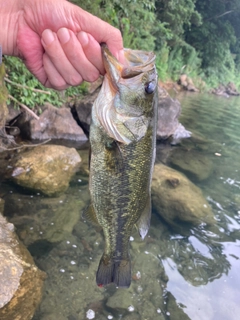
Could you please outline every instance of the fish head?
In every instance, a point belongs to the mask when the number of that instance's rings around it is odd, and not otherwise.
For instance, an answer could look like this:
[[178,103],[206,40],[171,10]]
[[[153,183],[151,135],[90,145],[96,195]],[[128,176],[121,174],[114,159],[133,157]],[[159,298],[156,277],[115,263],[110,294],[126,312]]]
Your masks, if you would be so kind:
[[124,49],[125,62],[122,65],[111,53],[106,44],[102,44],[102,55],[106,73],[103,84],[102,93],[98,101],[99,103],[97,113],[101,123],[108,135],[115,140],[127,144],[140,140],[145,134],[156,111],[157,89],[158,85],[157,78],[157,73],[155,65],[155,54],[152,52],[139,51],[139,50]]
[[152,102],[157,92],[157,73],[155,65],[155,53],[137,50],[124,49],[125,62],[122,64],[113,56],[105,44],[102,47],[103,59],[107,77],[113,97],[116,97],[114,106],[117,112],[130,116],[148,114],[152,109]]

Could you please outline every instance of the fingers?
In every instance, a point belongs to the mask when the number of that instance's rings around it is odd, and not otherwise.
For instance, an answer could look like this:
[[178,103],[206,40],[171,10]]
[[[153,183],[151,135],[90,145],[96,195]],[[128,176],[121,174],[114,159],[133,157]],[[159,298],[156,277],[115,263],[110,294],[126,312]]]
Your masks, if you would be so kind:
[[[82,77],[67,58],[57,36],[57,34],[48,29],[43,31],[42,38],[42,44],[45,50],[44,61],[43,59],[44,67],[45,71],[48,77],[48,81],[52,84],[52,87],[61,90],[62,87],[68,85],[75,86],[79,84],[83,81]],[[56,79],[53,77],[57,75],[61,75]],[[60,79],[60,84],[55,83]],[[61,83],[64,78],[65,84]]]
[[86,32],[87,34],[91,34],[94,39],[99,43],[105,42],[108,46],[109,49],[112,53],[120,62],[124,63],[123,41],[121,33],[119,30],[102,20],[85,11],[78,7],[73,9],[72,12],[73,20],[77,22],[80,27],[82,31]]
[[82,32],[78,33],[77,36],[70,30],[66,28],[61,28],[55,33],[48,29],[43,31],[42,36],[42,44],[45,50],[45,53],[43,59],[44,69],[47,75],[47,81],[45,85],[50,86],[56,89],[61,90],[69,86],[74,86],[78,85],[83,81],[93,82],[98,79],[100,73],[104,75],[104,70],[103,66],[100,46],[96,40],[92,36]]
[[43,64],[47,75],[47,79],[45,83],[44,84],[45,87],[52,88],[59,90],[63,90],[68,88],[69,86],[66,82],[66,81],[61,75],[56,68],[52,62],[50,57],[45,53],[43,56]]

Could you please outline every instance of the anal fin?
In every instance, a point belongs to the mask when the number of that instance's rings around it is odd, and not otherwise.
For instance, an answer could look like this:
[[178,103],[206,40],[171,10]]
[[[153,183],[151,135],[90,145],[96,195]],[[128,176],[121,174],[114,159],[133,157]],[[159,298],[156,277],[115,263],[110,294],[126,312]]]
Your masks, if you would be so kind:
[[82,216],[85,219],[97,225],[99,225],[99,223],[94,209],[92,204],[90,204],[83,213]]
[[138,221],[137,222],[137,227],[140,235],[142,239],[144,239],[148,232],[150,225],[151,213],[152,209],[151,202],[151,196],[149,195],[147,200],[146,205]]

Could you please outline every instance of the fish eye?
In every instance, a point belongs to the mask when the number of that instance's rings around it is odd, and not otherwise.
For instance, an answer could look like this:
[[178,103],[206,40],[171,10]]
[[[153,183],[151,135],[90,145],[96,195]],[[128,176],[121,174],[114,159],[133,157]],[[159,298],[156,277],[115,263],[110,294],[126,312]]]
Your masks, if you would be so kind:
[[154,91],[156,86],[155,82],[152,81],[152,82],[147,83],[145,86],[145,92],[148,94],[152,94]]

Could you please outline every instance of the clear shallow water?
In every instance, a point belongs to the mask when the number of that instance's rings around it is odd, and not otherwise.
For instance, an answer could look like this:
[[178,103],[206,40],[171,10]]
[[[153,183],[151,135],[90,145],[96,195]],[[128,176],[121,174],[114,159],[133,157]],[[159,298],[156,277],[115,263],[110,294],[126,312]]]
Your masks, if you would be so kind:
[[[148,236],[143,242],[135,230],[133,233],[130,246],[133,278],[131,287],[125,291],[110,287],[106,289],[98,288],[95,283],[95,275],[104,245],[101,230],[81,219],[81,213],[89,200],[87,177],[83,172],[77,173],[66,193],[58,198],[47,198],[39,194],[30,194],[7,183],[2,184],[0,191],[5,201],[5,214],[16,226],[19,236],[28,247],[39,267],[47,273],[42,302],[33,320],[79,320],[91,318],[91,310],[95,312],[95,319],[106,319],[143,320],[147,319],[196,320],[237,320],[240,313],[240,279],[239,275],[240,265],[240,142],[240,98],[227,99],[211,95],[195,94],[183,94],[178,97],[182,105],[181,123],[189,130],[193,132],[193,137],[184,141],[178,146],[159,145],[157,150],[158,160],[176,168],[172,160],[179,151],[187,157],[204,157],[202,170],[207,170],[204,164],[211,164],[212,168],[207,179],[199,179],[184,168],[177,167],[179,171],[183,171],[203,192],[204,196],[211,206],[217,223],[210,227],[203,224],[197,228],[183,223],[173,227],[168,225],[154,213]],[[87,150],[79,153],[87,158]]]

